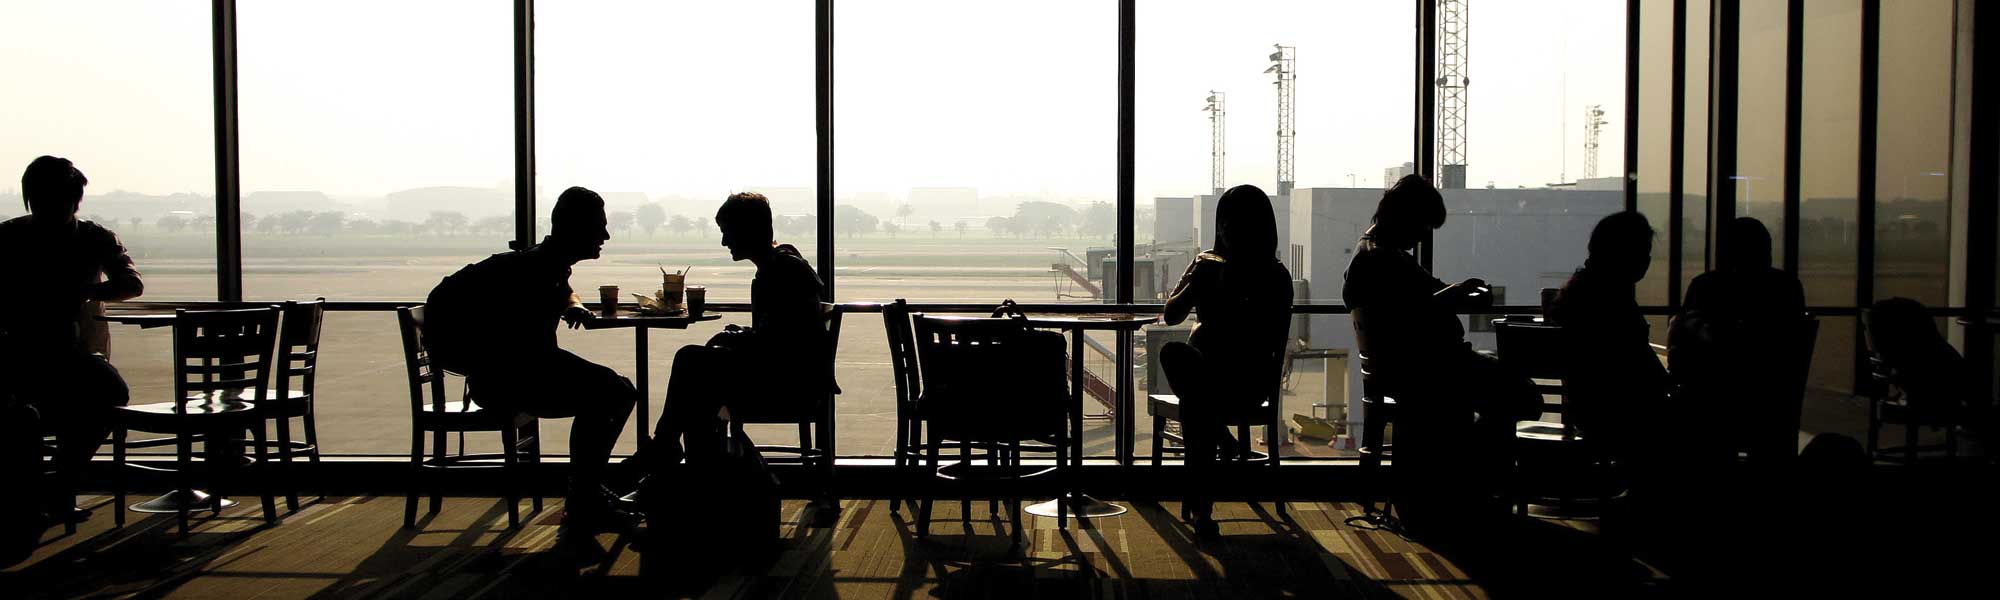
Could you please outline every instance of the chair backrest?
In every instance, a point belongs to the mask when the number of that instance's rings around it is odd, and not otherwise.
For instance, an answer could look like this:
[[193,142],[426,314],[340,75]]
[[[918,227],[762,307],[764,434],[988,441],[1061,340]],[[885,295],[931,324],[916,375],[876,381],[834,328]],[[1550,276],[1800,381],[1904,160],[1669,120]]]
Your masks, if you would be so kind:
[[928,317],[920,313],[911,316],[925,394],[919,399],[923,412],[941,434],[957,432],[997,438],[1026,438],[1058,434],[1065,424],[1067,392],[1064,346],[1060,334],[1029,330],[1020,319],[1001,318]]
[[827,331],[828,339],[827,359],[825,365],[829,396],[840,392],[837,384],[835,362],[837,358],[844,310],[839,304],[821,302],[820,307]]
[[918,372],[917,354],[908,303],[905,299],[898,298],[892,303],[883,305],[882,312],[890,360],[892,364],[892,380],[895,387],[897,404],[899,412],[912,405],[921,394],[921,379]]
[[427,395],[431,411],[443,412],[446,402],[445,385],[446,371],[433,363],[424,338],[423,329],[425,306],[420,305],[397,308],[397,313],[413,413],[425,411]]
[[[1545,322],[1503,318],[1493,320],[1496,337],[1496,344],[1500,360],[1510,371],[1531,378],[1537,393],[1545,396],[1562,396],[1565,392],[1569,351],[1561,326]],[[1563,403],[1551,402],[1544,399],[1542,413],[1564,413]]]
[[253,398],[262,398],[268,392],[280,309],[273,306],[268,308],[211,311],[178,310],[173,326],[174,382],[177,408],[185,406],[191,398],[214,394],[232,396],[249,391]]
[[281,308],[282,315],[278,338],[277,375],[273,385],[277,397],[284,397],[294,388],[311,398],[315,389],[317,359],[325,310],[325,297],[309,302],[286,301]]

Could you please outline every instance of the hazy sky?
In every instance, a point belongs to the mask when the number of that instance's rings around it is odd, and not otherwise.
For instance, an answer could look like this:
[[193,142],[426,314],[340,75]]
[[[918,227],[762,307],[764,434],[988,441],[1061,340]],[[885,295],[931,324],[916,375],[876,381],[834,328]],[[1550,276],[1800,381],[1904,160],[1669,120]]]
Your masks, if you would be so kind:
[[[847,0],[837,12],[837,177],[841,196],[931,186],[977,187],[983,193],[1109,198],[1114,194],[1116,17],[1114,0],[978,2]],[[539,181],[545,191],[580,184],[602,190],[709,196],[752,186],[810,187],[814,181],[812,3],[807,0],[632,2],[540,2],[537,16]],[[511,9],[503,0],[289,2],[242,0],[238,6],[244,190],[320,190],[339,196],[369,196],[433,184],[500,188],[512,180]],[[1274,42],[1297,46],[1298,186],[1379,185],[1383,169],[1410,159],[1413,8],[1409,2],[1211,2],[1148,0],[1139,4],[1137,137],[1139,197],[1198,194],[1207,187],[1209,132],[1202,101],[1211,88],[1229,93],[1228,181],[1272,186],[1275,90],[1265,69]],[[42,152],[70,156],[92,175],[93,191],[210,192],[213,186],[208,3],[191,0],[0,1],[0,145],[0,165],[21,165]],[[1584,105],[1603,104],[1609,113],[1599,175],[1616,175],[1622,147],[1623,3],[1586,0],[1473,2],[1469,183],[1535,186],[1580,173]]]

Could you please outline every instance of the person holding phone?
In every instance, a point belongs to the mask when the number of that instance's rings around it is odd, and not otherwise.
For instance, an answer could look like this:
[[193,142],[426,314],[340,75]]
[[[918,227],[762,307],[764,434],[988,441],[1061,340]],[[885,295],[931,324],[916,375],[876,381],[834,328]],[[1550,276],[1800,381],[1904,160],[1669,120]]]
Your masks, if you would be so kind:
[[1406,521],[1434,506],[1454,514],[1471,502],[1483,502],[1510,461],[1514,423],[1539,416],[1540,400],[1529,380],[1502,367],[1494,356],[1476,351],[1465,339],[1459,313],[1492,305],[1490,288],[1478,277],[1447,285],[1420,265],[1413,251],[1429,233],[1445,224],[1446,212],[1441,194],[1420,176],[1410,174],[1385,191],[1368,230],[1362,234],[1345,275],[1343,299],[1352,311],[1358,336],[1371,342],[1368,351],[1376,379],[1392,389],[1399,404],[1397,454],[1398,470],[1415,479],[1407,500],[1401,502]]

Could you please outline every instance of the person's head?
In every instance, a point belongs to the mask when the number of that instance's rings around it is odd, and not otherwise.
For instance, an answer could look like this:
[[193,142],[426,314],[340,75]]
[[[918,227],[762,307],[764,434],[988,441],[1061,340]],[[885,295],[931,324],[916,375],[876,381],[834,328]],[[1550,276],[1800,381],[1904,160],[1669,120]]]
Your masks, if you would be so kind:
[[1867,333],[1872,350],[1885,356],[1900,357],[1911,356],[1911,352],[1927,347],[1935,347],[1949,343],[1943,338],[1925,307],[1917,301],[1902,297],[1893,297],[1875,302],[1870,308],[1867,317]]
[[1263,259],[1276,260],[1277,244],[1275,218],[1268,195],[1258,187],[1246,184],[1233,187],[1226,191],[1218,201],[1216,219],[1215,253],[1233,261]]
[[1586,268],[1596,273],[1621,281],[1637,282],[1643,279],[1651,264],[1651,253],[1655,232],[1642,214],[1632,211],[1624,211],[1604,217],[1594,228],[1589,240]]
[[774,240],[772,212],[767,198],[763,194],[752,192],[743,192],[730,195],[718,210],[714,220],[722,233],[721,244],[729,249],[732,260],[746,260],[762,256],[772,249]]
[[1441,194],[1420,175],[1406,175],[1385,191],[1373,216],[1373,237],[1379,242],[1399,250],[1412,248],[1423,239],[1425,233],[1443,226],[1446,216]]
[[26,208],[39,219],[73,220],[79,208],[84,189],[89,180],[68,159],[45,155],[34,159],[27,168],[22,177],[21,188]]
[[1770,268],[1772,264],[1771,236],[1767,228],[1759,220],[1749,217],[1739,217],[1730,221],[1724,228],[1720,239],[1721,245],[1718,265],[1721,270],[1754,270]]
[[603,245],[610,237],[608,230],[604,201],[599,194],[582,187],[570,187],[561,194],[551,212],[552,230],[548,244],[575,260],[595,259],[600,256]]

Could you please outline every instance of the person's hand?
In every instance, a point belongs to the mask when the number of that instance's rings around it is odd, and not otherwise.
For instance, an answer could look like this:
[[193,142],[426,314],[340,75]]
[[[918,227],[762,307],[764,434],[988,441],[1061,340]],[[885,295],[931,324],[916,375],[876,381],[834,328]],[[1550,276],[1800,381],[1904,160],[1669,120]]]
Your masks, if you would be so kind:
[[571,306],[565,310],[561,317],[564,322],[568,324],[571,329],[575,329],[579,328],[588,322],[596,318],[595,314],[588,309],[579,305]]

